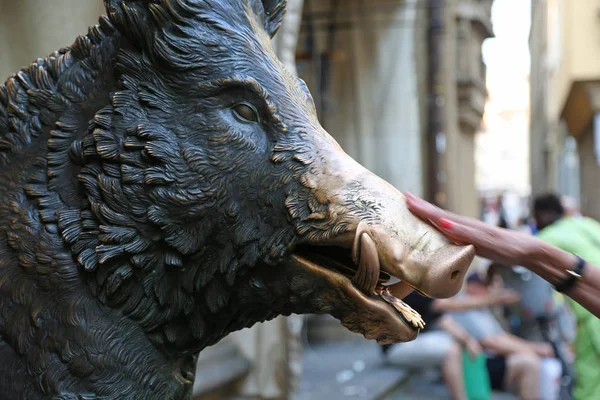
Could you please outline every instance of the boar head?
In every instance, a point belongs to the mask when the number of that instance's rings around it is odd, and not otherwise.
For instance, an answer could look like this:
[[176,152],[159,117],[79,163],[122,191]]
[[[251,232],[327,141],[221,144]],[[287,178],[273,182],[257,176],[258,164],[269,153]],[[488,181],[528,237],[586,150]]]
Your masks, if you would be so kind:
[[[429,225],[410,214],[401,193],[351,159],[319,124],[311,95],[303,81],[287,72],[272,50],[271,39],[279,27],[285,8],[284,0],[105,0],[109,19],[124,40],[113,64],[118,87],[111,95],[111,104],[97,113],[91,126],[93,134],[84,141],[85,153],[96,155],[79,174],[90,203],[90,226],[100,231],[99,242],[92,252],[84,244],[75,249],[82,266],[98,275],[96,291],[103,302],[122,309],[158,340],[181,351],[196,350],[213,343],[230,332],[282,314],[299,313],[330,313],[348,328],[384,343],[412,340],[423,322],[400,298],[414,288],[431,297],[449,297],[457,293],[474,255],[473,248],[452,245]],[[384,286],[393,277],[401,281],[393,286]]]

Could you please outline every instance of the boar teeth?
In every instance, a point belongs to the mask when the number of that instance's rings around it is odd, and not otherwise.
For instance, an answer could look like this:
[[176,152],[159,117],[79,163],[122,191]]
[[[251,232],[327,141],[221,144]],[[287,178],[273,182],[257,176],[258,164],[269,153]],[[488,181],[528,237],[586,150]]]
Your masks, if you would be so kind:
[[357,287],[361,289],[367,294],[374,294],[378,282],[380,270],[380,264],[375,243],[367,233],[362,233],[360,240],[360,255],[357,272],[352,281]]
[[416,329],[424,329],[425,324],[420,314],[418,313],[405,303],[392,295],[387,288],[383,288],[379,294],[381,298],[389,304],[393,306],[404,318],[411,325]]

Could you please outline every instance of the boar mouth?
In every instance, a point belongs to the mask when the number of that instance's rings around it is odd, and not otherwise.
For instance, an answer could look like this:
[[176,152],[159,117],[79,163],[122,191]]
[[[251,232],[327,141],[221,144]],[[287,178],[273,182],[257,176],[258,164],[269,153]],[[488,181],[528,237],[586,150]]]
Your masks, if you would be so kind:
[[[379,257],[374,241],[368,234],[363,232],[357,235],[351,249],[338,246],[299,244],[294,251],[294,257],[302,264],[310,263],[314,273],[337,278],[337,282],[344,280],[352,285],[357,291],[348,291],[344,294],[360,306],[371,306],[376,312],[385,309],[392,312],[396,320],[394,324],[396,332],[392,333],[388,332],[384,337],[372,332],[369,336],[357,320],[350,326],[344,324],[352,330],[362,333],[369,339],[373,338],[382,343],[393,341],[401,341],[412,340],[425,325],[420,315],[400,299],[415,289],[402,281],[390,285],[393,276],[381,270]],[[382,325],[390,318],[389,314],[381,317]],[[363,316],[359,310],[354,317],[360,320]],[[401,320],[401,324],[396,323]]]

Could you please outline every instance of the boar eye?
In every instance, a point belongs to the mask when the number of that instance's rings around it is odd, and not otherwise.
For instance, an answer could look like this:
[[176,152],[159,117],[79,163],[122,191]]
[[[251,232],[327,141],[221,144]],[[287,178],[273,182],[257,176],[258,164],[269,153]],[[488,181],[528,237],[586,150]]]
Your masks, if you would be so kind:
[[232,108],[234,114],[237,118],[243,122],[259,122],[258,113],[255,108],[247,103],[239,103]]

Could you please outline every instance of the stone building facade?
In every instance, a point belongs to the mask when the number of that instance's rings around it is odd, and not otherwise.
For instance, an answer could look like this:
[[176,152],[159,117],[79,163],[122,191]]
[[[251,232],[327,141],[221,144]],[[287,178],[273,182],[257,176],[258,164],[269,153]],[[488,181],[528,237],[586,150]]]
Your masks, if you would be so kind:
[[598,1],[586,0],[575,2],[564,0],[541,0],[532,3],[532,19],[530,46],[532,58],[531,73],[531,106],[537,105],[537,109],[532,108],[531,121],[531,147],[533,164],[531,168],[533,193],[551,190],[580,200],[582,213],[600,220],[600,116],[600,45],[596,40],[600,33],[599,6]]
[[479,217],[479,196],[476,190],[475,179],[475,135],[479,131],[485,108],[487,95],[486,84],[486,67],[482,57],[482,45],[484,40],[493,36],[491,20],[492,0],[456,0],[444,2],[447,6],[446,15],[443,58],[444,62],[444,85],[446,90],[442,98],[446,105],[445,126],[447,133],[447,148],[445,162],[447,177],[448,208],[453,211],[474,217]]
[[[481,53],[482,42],[492,35],[491,18],[491,1],[459,0],[437,2],[441,8],[443,35],[437,37],[441,51],[436,60],[441,79],[435,86],[437,93],[431,93],[430,10],[433,2],[428,0],[377,0],[367,1],[306,0],[297,59],[299,74],[313,91],[322,124],[351,156],[398,188],[427,196],[431,182],[428,172],[433,157],[439,157],[443,205],[456,212],[477,216],[479,211],[478,198],[475,188],[475,134],[479,129],[486,101],[485,67]],[[428,109],[432,102],[441,106],[441,127],[436,137],[436,154],[429,151],[430,131]]]
[[551,123],[549,119],[548,99],[550,70],[548,64],[547,9],[545,1],[543,5],[532,5],[532,17],[529,43],[531,58],[530,91],[531,106],[530,121],[530,169],[532,192],[533,197],[548,190],[556,190],[557,186],[555,169],[556,164],[555,145],[551,135],[556,131],[550,129]]

